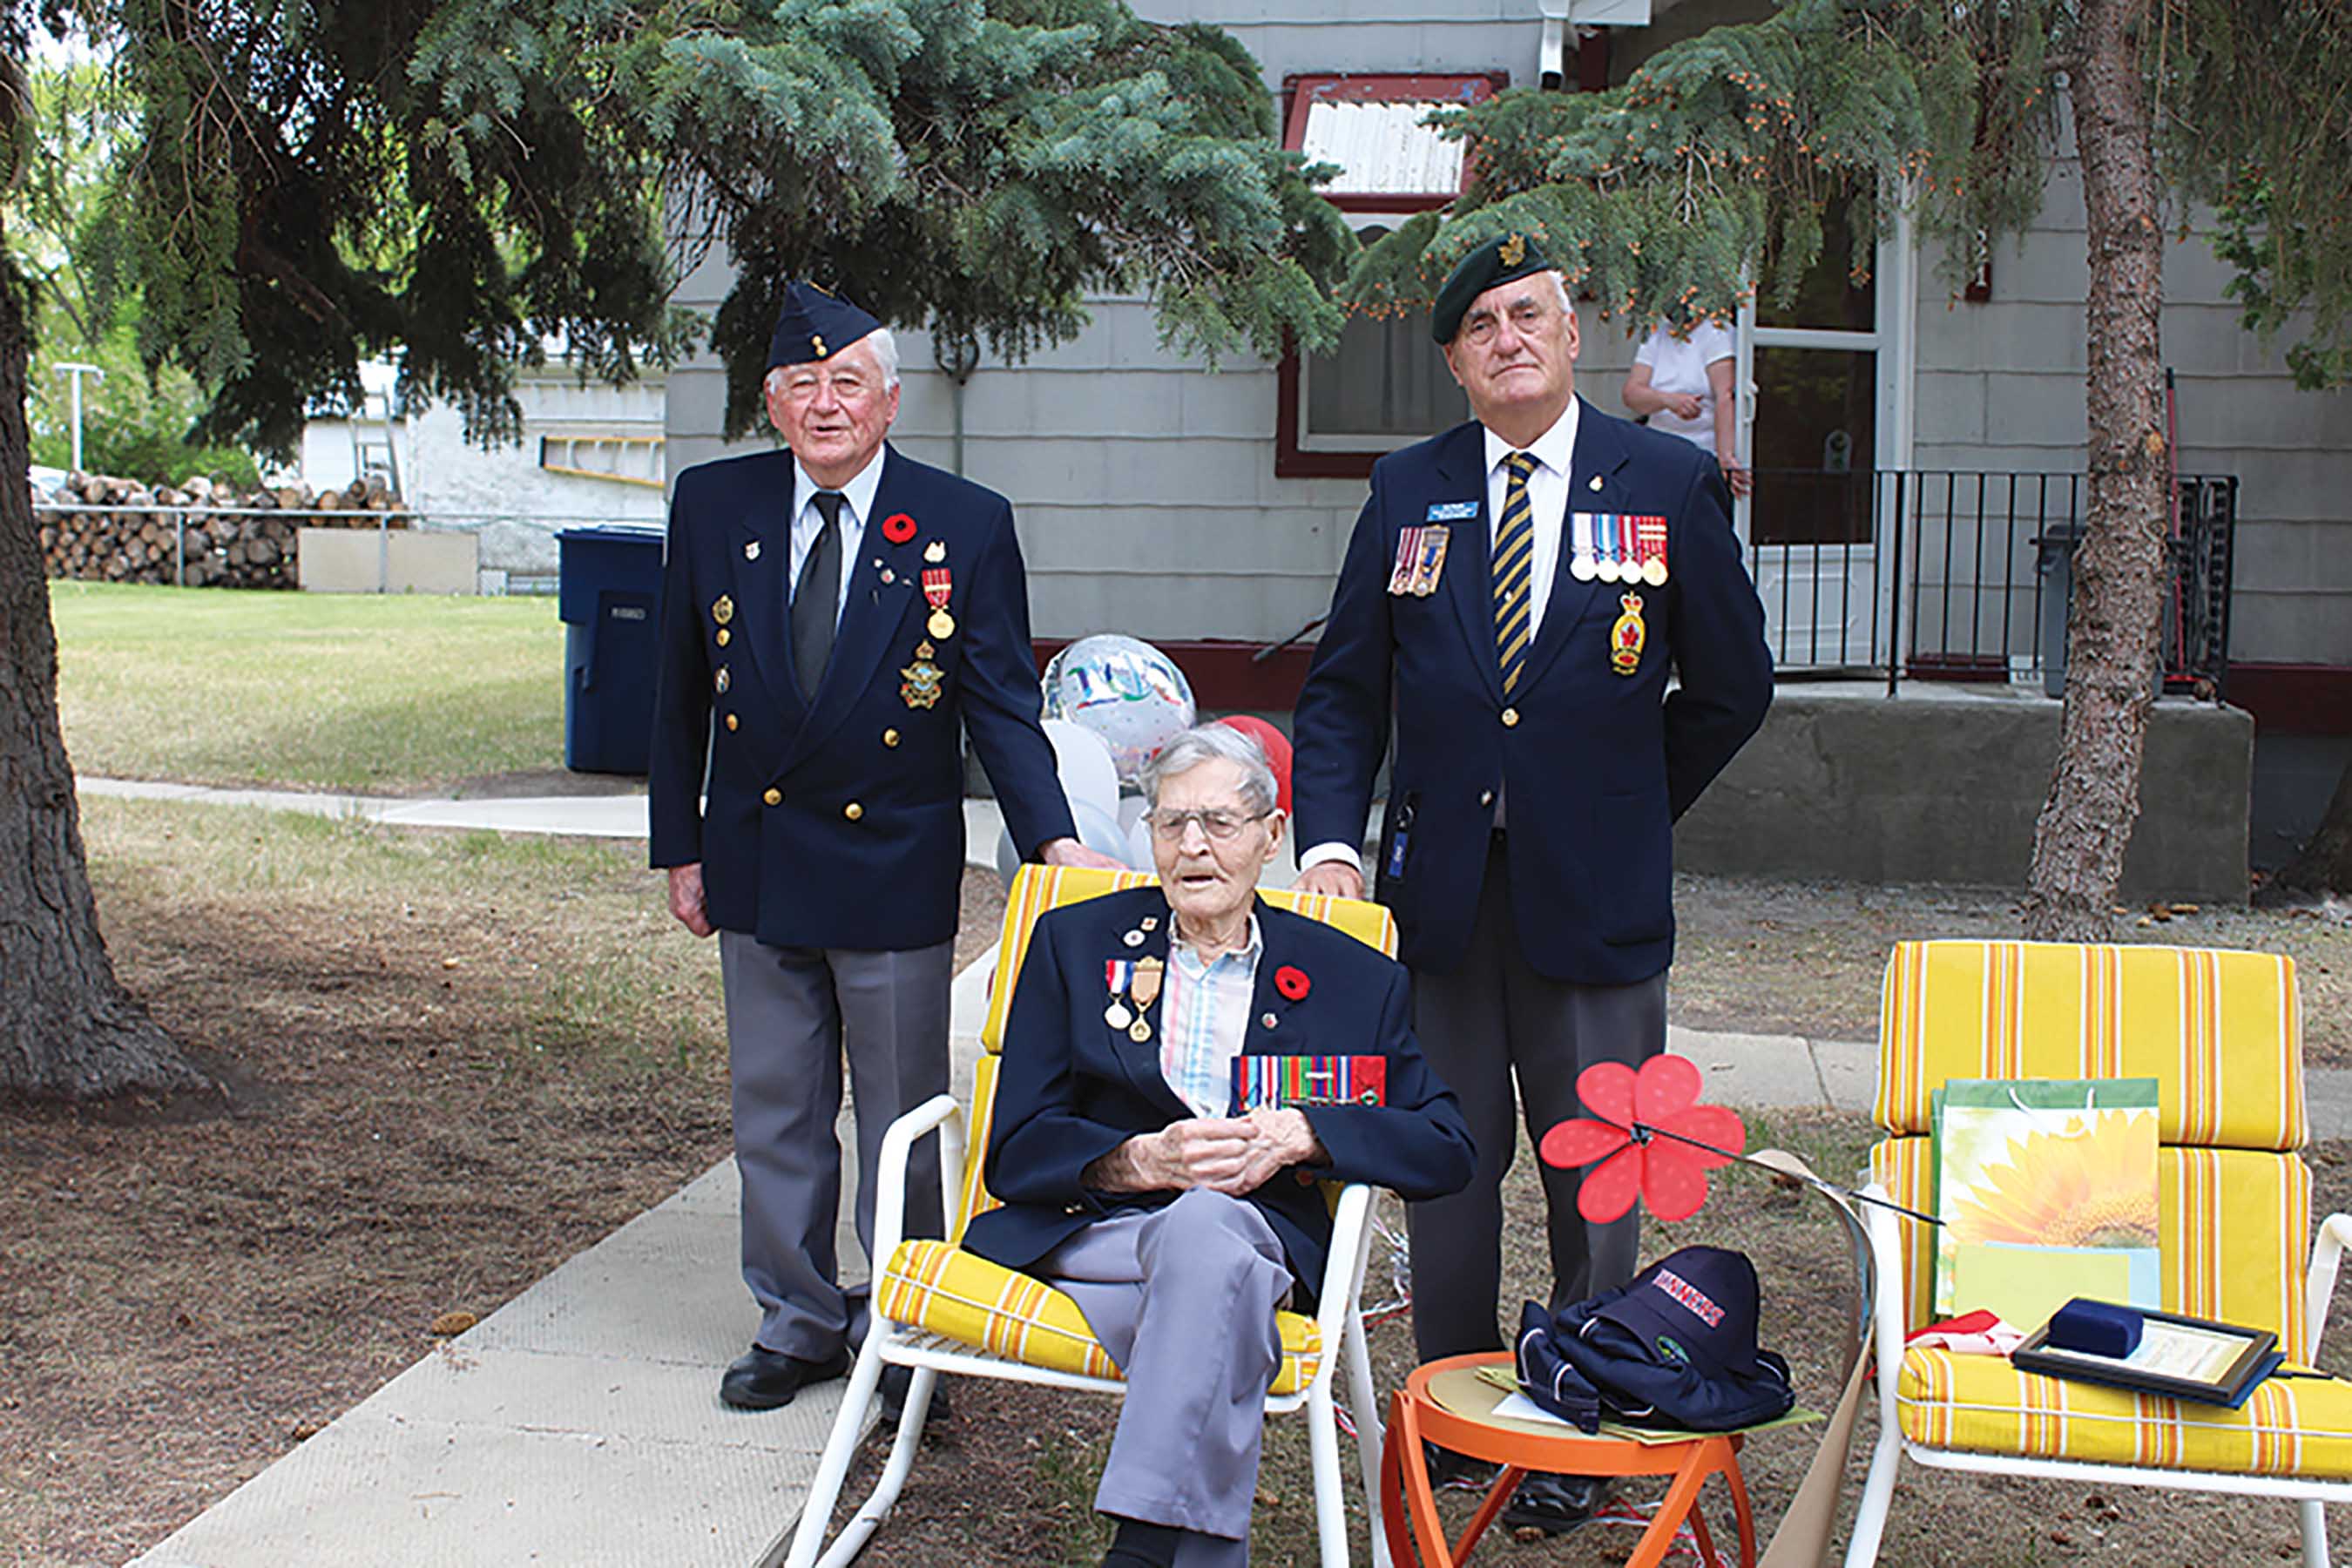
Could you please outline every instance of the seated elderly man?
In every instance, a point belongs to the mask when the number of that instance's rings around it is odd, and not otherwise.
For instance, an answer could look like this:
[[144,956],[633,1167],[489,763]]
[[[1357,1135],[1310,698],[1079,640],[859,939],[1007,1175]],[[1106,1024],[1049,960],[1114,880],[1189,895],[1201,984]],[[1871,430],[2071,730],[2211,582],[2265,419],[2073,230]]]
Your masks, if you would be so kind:
[[[1255,742],[1235,730],[1206,725],[1171,742],[1146,776],[1159,883],[1055,910],[1038,922],[1008,1021],[986,1179],[1005,1205],[971,1221],[964,1247],[1052,1282],[1075,1300],[1129,1385],[1095,1505],[1118,1523],[1104,1568],[1188,1568],[1245,1563],[1265,1393],[1280,1362],[1275,1311],[1288,1301],[1310,1310],[1331,1235],[1318,1179],[1371,1182],[1419,1200],[1459,1191],[1474,1173],[1473,1148],[1453,1094],[1430,1071],[1413,1037],[1405,970],[1341,931],[1258,902],[1255,883],[1283,839],[1274,779]],[[1275,1105],[1260,1086],[1288,1081],[1313,1089]],[[1316,1057],[1319,1081],[1281,1068],[1299,1057]]]

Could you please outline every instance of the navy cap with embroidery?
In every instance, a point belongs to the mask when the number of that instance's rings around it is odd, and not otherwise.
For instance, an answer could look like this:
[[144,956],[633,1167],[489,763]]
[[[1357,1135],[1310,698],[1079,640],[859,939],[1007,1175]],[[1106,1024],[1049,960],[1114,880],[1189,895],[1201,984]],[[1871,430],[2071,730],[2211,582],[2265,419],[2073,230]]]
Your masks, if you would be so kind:
[[1696,1363],[1717,1373],[1752,1376],[1758,1365],[1759,1282],[1753,1265],[1744,1254],[1719,1247],[1687,1246],[1644,1269],[1614,1300],[1598,1308],[1594,1315],[1615,1322],[1640,1336],[1665,1359]]
[[813,284],[796,280],[787,286],[785,301],[772,336],[767,368],[823,361],[848,347],[882,325],[868,312]]
[[1490,289],[1553,268],[1553,264],[1528,235],[1513,232],[1496,237],[1471,250],[1456,266],[1436,298],[1433,310],[1432,329],[1433,339],[1441,344],[1450,344],[1457,334],[1464,316],[1478,296]]

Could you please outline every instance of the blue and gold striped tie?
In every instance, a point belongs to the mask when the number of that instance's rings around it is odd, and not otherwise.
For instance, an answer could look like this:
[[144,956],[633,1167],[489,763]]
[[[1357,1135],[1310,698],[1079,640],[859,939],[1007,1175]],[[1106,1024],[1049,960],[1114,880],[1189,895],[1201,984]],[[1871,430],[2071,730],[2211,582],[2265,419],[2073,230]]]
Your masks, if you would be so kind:
[[1534,531],[1528,481],[1536,466],[1536,458],[1523,451],[1506,458],[1508,479],[1493,554],[1492,576],[1497,654],[1504,692],[1510,695],[1521,674],[1531,638],[1530,584]]

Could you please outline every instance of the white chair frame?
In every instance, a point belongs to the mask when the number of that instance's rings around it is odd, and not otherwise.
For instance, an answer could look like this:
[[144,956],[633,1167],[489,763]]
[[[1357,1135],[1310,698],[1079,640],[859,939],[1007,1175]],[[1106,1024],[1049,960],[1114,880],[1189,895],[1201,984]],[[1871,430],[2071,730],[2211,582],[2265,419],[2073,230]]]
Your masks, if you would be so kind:
[[[1120,1380],[1030,1367],[886,1318],[877,1291],[867,1332],[788,1552],[784,1568],[843,1568],[856,1557],[893,1508],[914,1462],[933,1387],[941,1372],[1123,1397],[1126,1385]],[[1333,1381],[1337,1362],[1346,1357],[1374,1568],[1391,1568],[1379,1514],[1379,1471],[1382,1436],[1359,1297],[1370,1254],[1371,1187],[1357,1183],[1344,1187],[1339,1198],[1317,1319],[1324,1352],[1306,1389],[1265,1398],[1268,1415],[1305,1409],[1308,1418],[1321,1568],[1346,1568],[1349,1562]],[[902,1237],[908,1160],[916,1139],[938,1131],[943,1213],[957,1213],[966,1144],[964,1110],[950,1095],[940,1095],[898,1118],[886,1132],[877,1163],[876,1250],[880,1262],[893,1258]],[[820,1558],[826,1531],[886,1366],[913,1368],[892,1449],[874,1490]]]
[[[2305,1568],[2327,1568],[2329,1557],[2323,1504],[2352,1502],[2352,1483],[2042,1458],[1936,1447],[1909,1440],[1901,1431],[1897,1396],[1906,1331],[1898,1218],[1890,1210],[1874,1204],[1867,1207],[1869,1233],[1880,1289],[1875,1315],[1875,1346],[1880,1432],[1844,1561],[1847,1568],[1870,1568],[1876,1561],[1902,1457],[1925,1467],[2000,1475],[2284,1499],[2298,1502]],[[2305,1285],[2309,1357],[2315,1363],[2341,1258],[2352,1241],[2352,1216],[2337,1212],[2320,1225]],[[1864,1194],[1884,1201],[1890,1195],[1883,1184],[1873,1184]]]

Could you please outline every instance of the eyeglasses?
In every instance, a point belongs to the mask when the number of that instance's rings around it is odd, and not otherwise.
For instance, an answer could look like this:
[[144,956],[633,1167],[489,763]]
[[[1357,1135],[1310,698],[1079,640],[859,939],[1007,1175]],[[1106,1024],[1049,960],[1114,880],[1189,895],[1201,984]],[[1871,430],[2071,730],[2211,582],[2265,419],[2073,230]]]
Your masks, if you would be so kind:
[[1197,821],[1208,838],[1219,842],[1230,841],[1248,824],[1263,820],[1272,813],[1265,812],[1244,816],[1222,810],[1196,810],[1175,812],[1154,810],[1146,814],[1144,818],[1159,839],[1168,842],[1181,842],[1187,825]]

